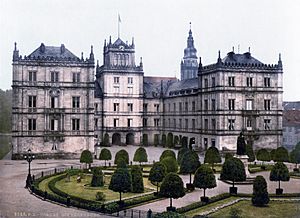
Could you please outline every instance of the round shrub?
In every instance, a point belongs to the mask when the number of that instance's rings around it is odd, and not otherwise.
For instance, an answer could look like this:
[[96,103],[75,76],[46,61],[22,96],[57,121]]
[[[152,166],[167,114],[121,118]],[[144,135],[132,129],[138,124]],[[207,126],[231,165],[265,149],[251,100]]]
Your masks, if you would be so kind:
[[91,186],[94,187],[100,187],[104,185],[104,181],[103,174],[102,170],[99,168],[94,168],[93,170],[93,174],[91,182]]
[[171,172],[176,173],[178,170],[178,164],[176,160],[177,159],[175,159],[171,156],[167,156],[169,157],[166,157],[160,162],[165,165],[166,169],[166,172],[169,173]]
[[170,156],[171,157],[175,159],[176,161],[176,156],[174,151],[170,150],[164,150],[160,157],[160,161],[161,161],[165,158]]
[[220,176],[221,181],[222,180],[228,180],[233,182],[233,186],[234,188],[234,183],[238,181],[244,181],[246,180],[246,176],[245,169],[244,165],[240,159],[236,158],[230,158],[226,160],[223,165],[222,168]]
[[120,159],[123,159],[127,165],[128,163],[129,165],[129,155],[127,151],[123,149],[119,151],[118,151],[115,156],[114,164],[117,164]]
[[252,204],[256,206],[263,206],[269,203],[269,198],[267,189],[267,185],[266,181],[263,176],[256,176],[256,177],[253,184],[253,191]]
[[135,152],[134,156],[133,161],[141,163],[142,162],[148,162],[148,158],[147,153],[145,148],[141,147],[139,147]]
[[92,153],[88,150],[83,150],[80,157],[80,163],[84,163],[89,164],[93,163],[93,158]]
[[132,185],[132,192],[135,193],[143,193],[144,191],[143,177],[141,168],[138,166],[132,166],[131,169]]
[[96,195],[96,200],[99,201],[105,201],[105,197],[106,197],[104,193],[102,192],[97,192]]

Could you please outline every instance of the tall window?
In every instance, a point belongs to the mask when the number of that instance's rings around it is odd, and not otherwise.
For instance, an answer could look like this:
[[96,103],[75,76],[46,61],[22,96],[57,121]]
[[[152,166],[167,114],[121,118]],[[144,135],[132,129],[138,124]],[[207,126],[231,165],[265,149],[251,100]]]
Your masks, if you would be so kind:
[[194,100],[192,103],[192,110],[194,113],[196,109],[195,102]]
[[80,108],[80,97],[79,96],[75,96],[75,98],[73,95],[72,100],[72,108]]
[[155,118],[154,121],[154,126],[157,127],[159,126],[159,119]]
[[185,119],[185,129],[188,130],[188,119]]
[[114,84],[119,84],[119,77],[114,77]]
[[118,112],[119,110],[119,103],[114,103],[114,112]]
[[127,127],[132,127],[133,123],[133,119],[129,118],[128,120],[127,118]]
[[185,102],[185,111],[188,111],[188,102]]
[[192,119],[192,129],[195,130],[195,125],[196,127],[195,120],[195,119]]
[[251,100],[246,100],[246,110],[253,110],[253,100],[249,99]]
[[208,100],[206,98],[204,101],[204,110],[207,111],[208,109]]
[[235,77],[234,77],[230,76],[232,77],[228,77],[228,86],[230,87],[234,87],[235,85]]
[[128,77],[128,84],[133,84],[133,77]]
[[52,108],[56,108],[58,104],[58,97],[51,97],[50,100],[50,107]]
[[235,99],[228,99],[228,109],[231,110],[235,110]]
[[72,77],[72,82],[75,83],[79,83],[80,81],[80,73],[78,72],[73,72]]
[[264,100],[264,109],[266,110],[270,110],[271,108],[271,100]]
[[36,119],[28,119],[28,130],[31,131],[35,131],[36,129]]
[[51,82],[58,82],[59,80],[59,72],[52,71],[51,74]]
[[211,120],[212,125],[211,129],[212,127],[212,130],[216,130],[216,120],[214,119]]
[[216,86],[215,81],[215,77],[212,77],[212,87],[215,87]]
[[252,87],[252,83],[253,79],[252,77],[247,77],[246,79],[246,83],[247,87]]
[[179,127],[181,130],[182,126],[182,119],[179,119]]
[[174,110],[172,111],[176,112],[176,103],[173,103],[173,106]]
[[216,109],[216,103],[215,99],[212,99],[211,101],[212,111],[215,111]]
[[246,126],[247,130],[252,130],[252,119],[251,118],[247,118],[246,121]]
[[234,130],[235,128],[235,120],[233,119],[228,119],[228,129],[230,130]]
[[204,129],[207,130],[208,130],[208,119],[205,119],[204,122]]
[[271,120],[269,119],[264,119],[264,129],[266,130],[270,130]]
[[95,128],[96,127],[98,127],[98,119],[94,119]]
[[146,112],[148,111],[148,105],[149,104],[145,103],[143,105],[143,111]]
[[50,130],[53,131],[58,131],[58,120],[56,119],[51,119],[50,122]]
[[158,113],[159,111],[159,104],[154,104],[155,111]]
[[80,119],[72,119],[72,130],[75,131],[79,131],[80,129]]
[[28,107],[31,108],[36,108],[36,96],[28,96]]
[[265,77],[264,80],[264,87],[270,87],[271,85],[270,78],[269,77]]
[[35,71],[29,71],[28,77],[29,75],[28,80],[31,82],[36,82],[37,80],[37,72]]
[[133,110],[133,104],[132,103],[128,103],[128,112],[132,112]]
[[148,122],[148,119],[147,118],[143,118],[143,127],[147,127],[148,125],[147,126]]
[[208,79],[204,79],[204,88],[208,88]]
[[120,119],[116,118],[114,120],[114,127],[119,127],[119,120]]
[[179,112],[182,112],[182,102],[179,102]]

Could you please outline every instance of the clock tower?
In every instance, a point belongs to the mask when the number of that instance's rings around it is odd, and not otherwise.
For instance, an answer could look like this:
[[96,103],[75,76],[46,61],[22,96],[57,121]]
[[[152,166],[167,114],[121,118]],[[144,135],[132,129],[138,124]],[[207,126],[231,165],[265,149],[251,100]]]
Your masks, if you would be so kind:
[[100,118],[102,121],[98,128],[100,132],[96,133],[102,142],[104,138],[109,139],[109,144],[121,144],[125,142],[127,144],[139,144],[142,133],[142,129],[143,90],[143,69],[142,58],[138,66],[136,66],[135,61],[135,48],[134,39],[130,45],[127,41],[126,43],[119,38],[113,43],[110,36],[108,44],[105,40],[103,50],[103,66],[97,66],[96,73],[96,84],[101,90],[102,95],[95,101],[102,100],[98,103],[104,108]]

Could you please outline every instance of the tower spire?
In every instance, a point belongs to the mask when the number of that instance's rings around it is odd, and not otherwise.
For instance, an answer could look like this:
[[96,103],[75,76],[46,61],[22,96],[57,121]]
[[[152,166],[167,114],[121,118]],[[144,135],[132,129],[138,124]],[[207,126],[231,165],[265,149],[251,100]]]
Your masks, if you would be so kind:
[[121,20],[120,15],[118,12],[118,38],[120,38],[120,26]]

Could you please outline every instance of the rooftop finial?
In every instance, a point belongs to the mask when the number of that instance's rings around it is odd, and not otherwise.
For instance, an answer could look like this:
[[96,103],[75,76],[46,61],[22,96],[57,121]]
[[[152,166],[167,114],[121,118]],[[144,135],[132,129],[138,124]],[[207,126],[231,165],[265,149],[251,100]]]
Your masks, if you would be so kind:
[[97,60],[97,67],[99,67],[99,60]]
[[91,45],[91,53],[93,53],[93,45]]
[[234,52],[234,45],[232,48],[232,52]]
[[109,44],[111,44],[111,35],[109,38]]
[[17,43],[15,41],[14,46],[14,51],[17,51]]
[[250,47],[248,47],[248,51],[250,54]]
[[84,60],[83,56],[83,52],[81,52],[81,60]]
[[222,63],[221,54],[219,49],[218,54],[218,56],[217,63],[220,64]]
[[106,45],[106,38],[104,41],[104,48]]
[[190,26],[189,35],[193,34],[192,33],[191,26],[191,21],[189,24]]
[[279,53],[279,57],[278,64],[279,69],[282,69],[282,62],[281,57],[281,53]]
[[279,61],[281,61],[281,53],[279,53]]
[[140,57],[140,67],[143,67],[142,57]]

